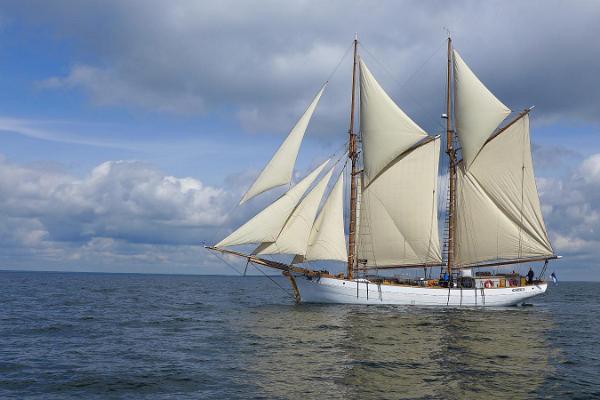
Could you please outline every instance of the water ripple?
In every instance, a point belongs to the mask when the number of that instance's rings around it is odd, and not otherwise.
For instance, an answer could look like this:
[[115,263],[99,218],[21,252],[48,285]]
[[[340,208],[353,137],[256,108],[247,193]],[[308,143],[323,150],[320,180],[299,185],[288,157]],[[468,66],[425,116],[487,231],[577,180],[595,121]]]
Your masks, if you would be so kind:
[[104,399],[109,398],[130,399],[275,399],[461,399],[600,398],[600,319],[600,294],[597,283],[563,283],[528,308],[472,310],[384,306],[293,305],[288,297],[264,278],[2,272],[0,282],[0,383],[0,399]]

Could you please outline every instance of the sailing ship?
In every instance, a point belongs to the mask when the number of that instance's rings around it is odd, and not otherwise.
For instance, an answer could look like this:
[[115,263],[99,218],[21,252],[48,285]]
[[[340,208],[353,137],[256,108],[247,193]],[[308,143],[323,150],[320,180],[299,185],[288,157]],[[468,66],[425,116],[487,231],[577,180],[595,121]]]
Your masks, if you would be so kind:
[[[214,246],[205,246],[215,252],[240,257],[253,264],[279,270],[289,279],[297,302],[325,303],[427,305],[436,306],[500,306],[515,305],[546,292],[547,284],[543,279],[549,260],[556,259],[544,222],[534,175],[529,132],[529,107],[504,124],[511,112],[478,78],[453,47],[450,36],[447,42],[447,82],[445,123],[448,189],[442,247],[438,225],[438,197],[441,136],[430,136],[402,110],[383,89],[359,55],[357,37],[353,43],[353,57],[350,120],[345,165],[339,173],[331,160],[325,161],[280,197]],[[290,183],[301,143],[310,120],[326,88],[325,83],[267,165],[242,198],[240,204],[271,189]],[[543,268],[536,279],[515,273],[498,273],[504,265],[543,262]],[[345,272],[337,274],[311,268],[309,262],[337,261],[345,263]],[[426,276],[404,280],[390,274],[390,270],[422,268]],[[250,254],[232,247],[250,244],[258,245]],[[269,255],[291,255],[291,262],[275,261]],[[344,204],[349,204],[347,238],[346,244]],[[349,201],[345,202],[344,175],[349,181]],[[440,278],[431,279],[431,270],[440,267]],[[356,111],[360,113],[357,131],[355,117]],[[336,181],[326,196],[330,181]]]

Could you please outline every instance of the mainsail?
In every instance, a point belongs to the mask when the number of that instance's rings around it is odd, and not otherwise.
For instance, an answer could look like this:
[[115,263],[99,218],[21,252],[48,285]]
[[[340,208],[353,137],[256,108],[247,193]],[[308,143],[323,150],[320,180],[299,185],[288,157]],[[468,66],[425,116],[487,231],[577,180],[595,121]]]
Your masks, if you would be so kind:
[[358,263],[367,267],[398,266],[441,264],[442,260],[440,249],[438,229],[437,194],[438,170],[440,143],[439,138],[434,138],[394,160],[369,186],[362,188],[360,203],[360,218],[358,246]]
[[372,180],[397,157],[416,143],[427,137],[426,133],[401,110],[377,82],[365,64],[361,59],[360,64],[360,130],[362,141],[364,172],[366,181]]
[[454,92],[455,124],[461,146],[463,159],[468,170],[486,141],[499,124],[512,112],[492,94],[464,62],[456,50],[454,52]]
[[325,167],[329,160],[327,160],[318,167],[296,185],[277,200],[259,213],[216,245],[215,247],[229,246],[254,243],[273,242],[276,240],[290,215],[306,191],[312,184]]
[[296,124],[270,161],[250,188],[241,199],[240,204],[270,189],[290,182],[297,157],[305,132],[322,94],[326,87],[326,83],[320,90],[302,116]]
[[359,264],[369,267],[441,263],[437,215],[437,190],[439,154],[439,138],[431,138],[415,123],[398,107],[377,82],[362,60],[360,62],[360,96],[360,114],[364,170],[360,197],[357,256]]
[[468,265],[495,260],[519,260],[534,257],[552,257],[553,252],[544,223],[535,181],[530,144],[528,115],[523,115],[516,122],[485,144],[468,170],[462,162],[458,170],[456,252],[456,261],[458,265]]
[[274,242],[261,244],[254,252],[254,254],[293,254],[304,255],[308,246],[309,238],[317,212],[328,183],[334,170],[330,170],[296,207],[288,219],[280,234]]

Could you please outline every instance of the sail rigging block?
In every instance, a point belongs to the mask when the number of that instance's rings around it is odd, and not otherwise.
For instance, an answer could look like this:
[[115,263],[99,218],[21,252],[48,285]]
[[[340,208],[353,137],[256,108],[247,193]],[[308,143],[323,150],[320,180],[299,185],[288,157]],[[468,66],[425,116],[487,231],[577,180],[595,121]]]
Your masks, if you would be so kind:
[[392,265],[431,264],[439,264],[442,259],[440,248],[438,227],[437,192],[440,141],[438,137],[426,142],[395,160],[367,188],[363,182],[360,207],[360,222],[358,244],[358,262],[366,267]]
[[462,59],[456,50],[454,50],[454,94],[455,124],[461,147],[462,156],[468,170],[488,138],[503,120],[510,114],[511,110],[498,100],[494,95],[477,77]]
[[496,260],[516,260],[534,257],[551,257],[553,252],[544,223],[535,181],[530,144],[528,115],[524,115],[511,126],[486,144],[468,170],[461,164],[458,169],[457,198],[456,260],[458,265],[467,265]]
[[312,184],[325,167],[330,160],[328,159],[282,196],[216,245],[215,247],[229,246],[254,243],[273,242],[277,239],[288,218],[306,191]]
[[297,206],[292,213],[275,241],[271,243],[262,243],[254,252],[254,254],[293,254],[304,255],[308,246],[309,238],[314,221],[320,204],[328,184],[333,172],[332,168],[315,186]]
[[291,180],[294,167],[301,144],[306,130],[319,101],[326,86],[326,83],[318,93],[275,154],[253,184],[241,199],[240,204],[272,188],[289,183]]
[[373,180],[389,164],[401,154],[415,144],[425,138],[427,134],[402,111],[377,82],[365,64],[361,59],[360,64],[360,129],[362,141],[365,177],[367,181]]

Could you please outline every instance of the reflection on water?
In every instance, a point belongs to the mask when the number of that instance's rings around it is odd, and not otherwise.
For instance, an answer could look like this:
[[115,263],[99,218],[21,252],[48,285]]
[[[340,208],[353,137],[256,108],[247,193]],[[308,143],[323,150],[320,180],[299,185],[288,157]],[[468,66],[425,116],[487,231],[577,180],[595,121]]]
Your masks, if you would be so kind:
[[257,347],[256,351],[245,355],[246,361],[260,377],[254,380],[266,397],[309,398],[320,393],[328,393],[330,398],[390,399],[407,398],[476,398],[480,399],[527,398],[539,391],[545,380],[554,371],[548,362],[552,349],[545,334],[553,325],[544,310],[529,308],[515,308],[507,310],[441,310],[423,308],[330,306],[304,306],[299,307],[267,306],[255,308],[252,316],[238,321],[241,329],[250,331]]

